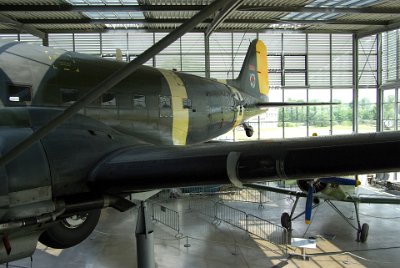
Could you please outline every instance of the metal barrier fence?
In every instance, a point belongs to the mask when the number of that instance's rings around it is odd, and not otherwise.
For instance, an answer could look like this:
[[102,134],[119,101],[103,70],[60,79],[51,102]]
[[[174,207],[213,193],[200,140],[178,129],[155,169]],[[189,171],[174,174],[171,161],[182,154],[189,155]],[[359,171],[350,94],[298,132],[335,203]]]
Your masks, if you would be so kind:
[[244,202],[259,203],[260,205],[267,202],[272,202],[270,201],[276,200],[276,194],[272,192],[262,191],[257,190],[253,189],[237,189],[239,190],[235,190],[228,193],[223,193],[219,195],[220,198],[225,201],[239,201]]
[[191,199],[193,198],[189,199],[189,209],[194,210],[204,215],[208,216],[212,218],[216,218],[216,209],[215,202],[208,199]]
[[247,214],[247,231],[252,234],[260,238],[278,245],[286,245],[289,243],[288,238],[288,232],[285,228],[270,222],[266,220],[250,214]]
[[247,214],[244,212],[234,208],[226,205],[219,202],[218,202],[214,204],[215,208],[215,217],[220,220],[232,225],[240,229],[247,231]]
[[212,185],[208,186],[199,186],[187,187],[181,188],[182,195],[183,194],[195,195],[208,194],[216,194],[220,193],[223,188],[221,185]]
[[[265,191],[247,188],[243,189],[239,188],[219,186],[202,186],[185,188],[181,188],[182,194],[185,195],[213,195],[218,196],[221,200],[226,201],[237,201],[244,202],[257,203],[261,206],[265,203],[276,201],[282,199],[284,195],[277,193],[269,191]],[[294,185],[277,185],[280,187],[293,190],[299,190],[296,184]],[[267,181],[266,185],[271,185]],[[275,186],[275,183],[271,183]]]
[[219,220],[225,222],[256,236],[271,243],[278,245],[284,245],[287,252],[287,246],[289,242],[289,232],[284,228],[267,220],[258,217],[219,202],[215,202],[205,199],[189,199],[189,208],[207,216],[214,218],[215,220]]
[[152,219],[155,221],[159,222],[164,225],[174,230],[178,233],[180,232],[179,215],[179,213],[162,205],[156,203],[152,203],[154,204],[151,204],[152,210]]

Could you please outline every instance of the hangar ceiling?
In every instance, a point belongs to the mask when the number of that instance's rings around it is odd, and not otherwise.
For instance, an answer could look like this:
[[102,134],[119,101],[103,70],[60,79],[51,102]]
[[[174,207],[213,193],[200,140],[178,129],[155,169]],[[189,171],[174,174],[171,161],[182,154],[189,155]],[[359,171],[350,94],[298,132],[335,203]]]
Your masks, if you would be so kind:
[[[0,32],[27,30],[36,30],[43,33],[66,32],[100,32],[109,29],[142,29],[152,31],[168,31],[175,28],[210,3],[213,0],[1,0],[0,5]],[[296,30],[306,32],[345,33],[355,33],[361,36],[398,28],[400,27],[400,0],[238,0],[232,5],[196,27],[196,31],[262,31],[274,29],[285,30]]]

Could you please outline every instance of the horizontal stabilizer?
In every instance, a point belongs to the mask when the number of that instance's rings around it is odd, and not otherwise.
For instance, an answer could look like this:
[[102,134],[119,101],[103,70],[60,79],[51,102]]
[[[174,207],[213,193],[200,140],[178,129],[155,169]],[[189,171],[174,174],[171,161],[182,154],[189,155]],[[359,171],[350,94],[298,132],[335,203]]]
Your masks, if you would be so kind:
[[259,102],[255,104],[258,107],[263,107],[267,108],[272,107],[285,107],[304,106],[314,106],[333,105],[337,105],[341,103],[323,102]]

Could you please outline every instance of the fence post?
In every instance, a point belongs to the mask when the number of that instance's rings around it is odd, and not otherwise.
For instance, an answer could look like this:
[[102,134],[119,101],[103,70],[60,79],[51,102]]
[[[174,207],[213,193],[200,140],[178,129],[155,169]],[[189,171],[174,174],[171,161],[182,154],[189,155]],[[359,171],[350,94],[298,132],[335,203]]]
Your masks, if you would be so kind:
[[185,247],[187,248],[191,246],[188,241],[188,236],[186,236],[186,244],[184,244],[184,248]]
[[177,215],[177,231],[179,235],[180,232],[180,226],[179,213]]
[[248,222],[248,215],[246,212],[246,231],[248,234],[249,236],[249,232],[248,225],[249,225]]

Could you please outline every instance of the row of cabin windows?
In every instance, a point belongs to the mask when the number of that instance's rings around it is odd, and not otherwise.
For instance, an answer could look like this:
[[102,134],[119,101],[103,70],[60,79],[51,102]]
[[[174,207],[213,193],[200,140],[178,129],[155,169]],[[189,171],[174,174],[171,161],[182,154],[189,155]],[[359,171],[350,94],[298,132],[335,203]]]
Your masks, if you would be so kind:
[[[123,108],[146,109],[146,97],[143,95],[116,95],[109,93],[104,93],[102,97],[95,101],[89,106],[99,106],[112,108],[117,106]],[[32,101],[32,87],[25,85],[8,85],[8,100],[13,103],[17,104],[18,103],[22,104],[23,103]],[[80,96],[79,90],[75,89],[65,88],[60,88],[61,102],[63,104],[70,104],[78,100]],[[172,105],[171,102],[171,96],[159,96],[159,109],[170,109]],[[184,98],[182,101],[182,107],[185,109],[191,109],[192,103],[190,99]]]

